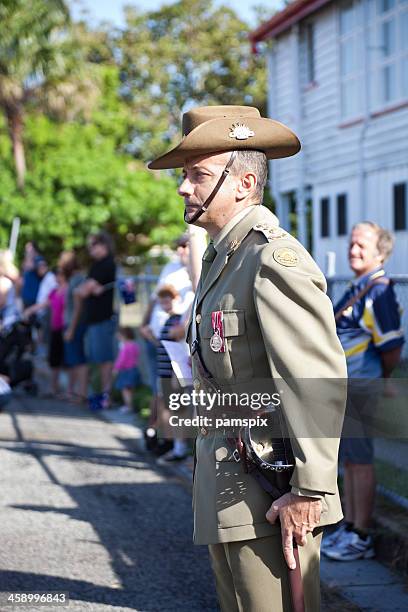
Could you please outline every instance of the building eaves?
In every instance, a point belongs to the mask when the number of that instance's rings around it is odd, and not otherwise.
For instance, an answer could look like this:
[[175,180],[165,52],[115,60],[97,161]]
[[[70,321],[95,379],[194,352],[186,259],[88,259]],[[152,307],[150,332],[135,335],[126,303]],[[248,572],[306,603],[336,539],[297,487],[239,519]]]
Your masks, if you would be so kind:
[[253,49],[256,53],[256,47],[257,43],[273,38],[290,28],[294,24],[303,19],[331,1],[332,0],[295,0],[284,9],[276,14],[269,20],[261,25],[255,30],[249,34],[249,38],[252,44]]

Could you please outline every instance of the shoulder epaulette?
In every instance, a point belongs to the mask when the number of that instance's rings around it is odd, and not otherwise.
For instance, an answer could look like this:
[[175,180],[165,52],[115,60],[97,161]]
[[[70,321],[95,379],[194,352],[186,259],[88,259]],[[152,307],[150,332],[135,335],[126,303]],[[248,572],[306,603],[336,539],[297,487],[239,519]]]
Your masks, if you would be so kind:
[[262,233],[267,239],[270,242],[277,239],[288,237],[290,235],[286,231],[279,227],[277,227],[267,223],[259,223],[252,227],[254,230]]

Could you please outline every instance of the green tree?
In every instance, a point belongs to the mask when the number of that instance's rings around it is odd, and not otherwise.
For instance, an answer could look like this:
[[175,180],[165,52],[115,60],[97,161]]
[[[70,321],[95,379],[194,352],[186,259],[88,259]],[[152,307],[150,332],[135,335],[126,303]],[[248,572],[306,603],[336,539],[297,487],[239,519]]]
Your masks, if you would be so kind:
[[24,145],[24,120],[28,109],[34,107],[58,115],[64,114],[68,117],[89,107],[92,100],[89,72],[84,76],[82,51],[74,32],[70,27],[70,17],[64,1],[60,0],[3,0],[0,4],[0,105],[5,115],[12,144],[18,188],[23,189],[25,183],[26,165],[26,157]]
[[33,114],[26,117],[27,160],[31,169],[27,176],[24,192],[19,191],[14,181],[12,149],[6,131],[6,125],[0,123],[0,155],[3,161],[0,167],[0,205],[2,212],[0,220],[0,248],[6,247],[13,216],[21,217],[20,251],[25,241],[32,239],[36,240],[45,254],[54,262],[61,249],[84,246],[88,233],[103,227],[113,234],[119,256],[141,255],[154,244],[167,243],[183,229],[181,200],[177,195],[174,179],[164,176],[158,177],[127,155],[118,153],[116,149],[115,132],[111,135],[102,135],[99,124],[91,121],[87,123],[75,122],[58,123],[44,116]]
[[63,0],[3,0],[0,4],[0,105],[5,119],[0,116],[0,204],[0,246],[5,247],[13,217],[19,215],[22,221],[20,246],[28,239],[36,239],[48,257],[56,257],[61,249],[83,245],[88,232],[104,227],[114,234],[120,255],[141,255],[153,244],[169,243],[183,228],[181,199],[177,196],[174,176],[147,172],[144,162],[172,145],[179,137],[179,114],[193,104],[254,104],[263,110],[265,99],[265,76],[262,59],[251,55],[245,26],[228,7],[214,8],[213,3],[200,0],[181,0],[156,12],[139,13],[128,8],[126,28],[114,32],[104,27],[92,30],[85,23],[71,24]]
[[195,104],[245,104],[254,105],[264,112],[266,101],[266,79],[263,59],[251,53],[248,37],[248,26],[238,18],[233,9],[225,6],[215,7],[211,0],[179,0],[173,4],[164,6],[157,11],[140,12],[131,6],[126,9],[126,26],[112,41],[117,48],[122,82],[121,93],[134,111],[134,130],[131,146],[134,155],[145,160],[160,154],[178,139],[180,131],[180,113]]

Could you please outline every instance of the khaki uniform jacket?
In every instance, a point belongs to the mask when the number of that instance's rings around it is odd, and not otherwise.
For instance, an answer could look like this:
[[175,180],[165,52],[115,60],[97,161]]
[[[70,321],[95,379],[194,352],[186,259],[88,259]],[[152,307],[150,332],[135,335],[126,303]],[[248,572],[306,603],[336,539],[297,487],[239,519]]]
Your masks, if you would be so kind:
[[[234,226],[217,247],[217,254],[205,279],[198,287],[196,307],[187,337],[190,344],[192,339],[191,328],[194,324],[203,362],[212,375],[219,390],[241,388],[257,379],[291,380],[312,378],[345,380],[347,376],[344,354],[336,334],[332,305],[325,292],[325,278],[312,258],[299,242],[279,227],[277,218],[264,206],[256,206]],[[196,467],[193,487],[194,541],[197,545],[244,540],[271,535],[280,527],[267,523],[265,515],[271,504],[271,498],[251,475],[245,473],[242,465],[234,460],[230,443],[221,434],[202,428],[196,440]],[[334,523],[342,518],[337,482],[338,436],[302,437],[298,424],[313,414],[314,406],[301,387],[283,407],[287,425],[293,437],[291,441],[296,464],[290,483],[299,493],[323,496],[322,525]],[[213,334],[211,315],[212,311],[223,311],[226,352],[214,352],[210,347],[210,339]],[[207,389],[207,380],[194,354],[192,360],[194,389]],[[333,414],[338,415],[337,432],[341,432],[341,424],[344,412],[345,394],[341,391],[333,400],[336,404]]]

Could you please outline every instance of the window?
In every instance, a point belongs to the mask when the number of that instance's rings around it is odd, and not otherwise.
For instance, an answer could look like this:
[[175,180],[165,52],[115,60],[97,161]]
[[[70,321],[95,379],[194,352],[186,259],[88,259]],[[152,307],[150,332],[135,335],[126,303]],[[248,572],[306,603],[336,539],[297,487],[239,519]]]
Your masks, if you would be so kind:
[[310,22],[306,27],[306,41],[307,57],[306,74],[308,83],[314,82],[315,78],[315,65],[314,42],[314,25]]
[[373,101],[375,106],[380,107],[408,97],[408,3],[404,0],[376,0],[372,0],[372,14],[370,26],[370,37],[369,46],[372,71]]
[[300,27],[299,48],[299,56],[301,79],[302,85],[306,87],[315,82],[316,75],[315,66],[315,28],[314,24],[309,22],[310,23],[302,23]]
[[407,230],[407,187],[406,183],[402,183],[398,184],[395,184],[393,190],[394,223],[394,230]]
[[343,118],[348,118],[357,115],[362,112],[362,88],[363,78],[362,74],[363,66],[362,61],[364,49],[362,10],[361,4],[355,0],[347,0],[341,5],[339,18],[340,40],[340,68],[341,90],[341,113]]
[[379,13],[385,13],[394,8],[395,4],[395,0],[377,0],[377,9]]
[[330,202],[329,198],[322,198],[320,202],[321,222],[321,238],[329,237],[330,233]]
[[338,236],[347,235],[348,232],[347,227],[347,194],[341,194],[337,196],[337,232]]

